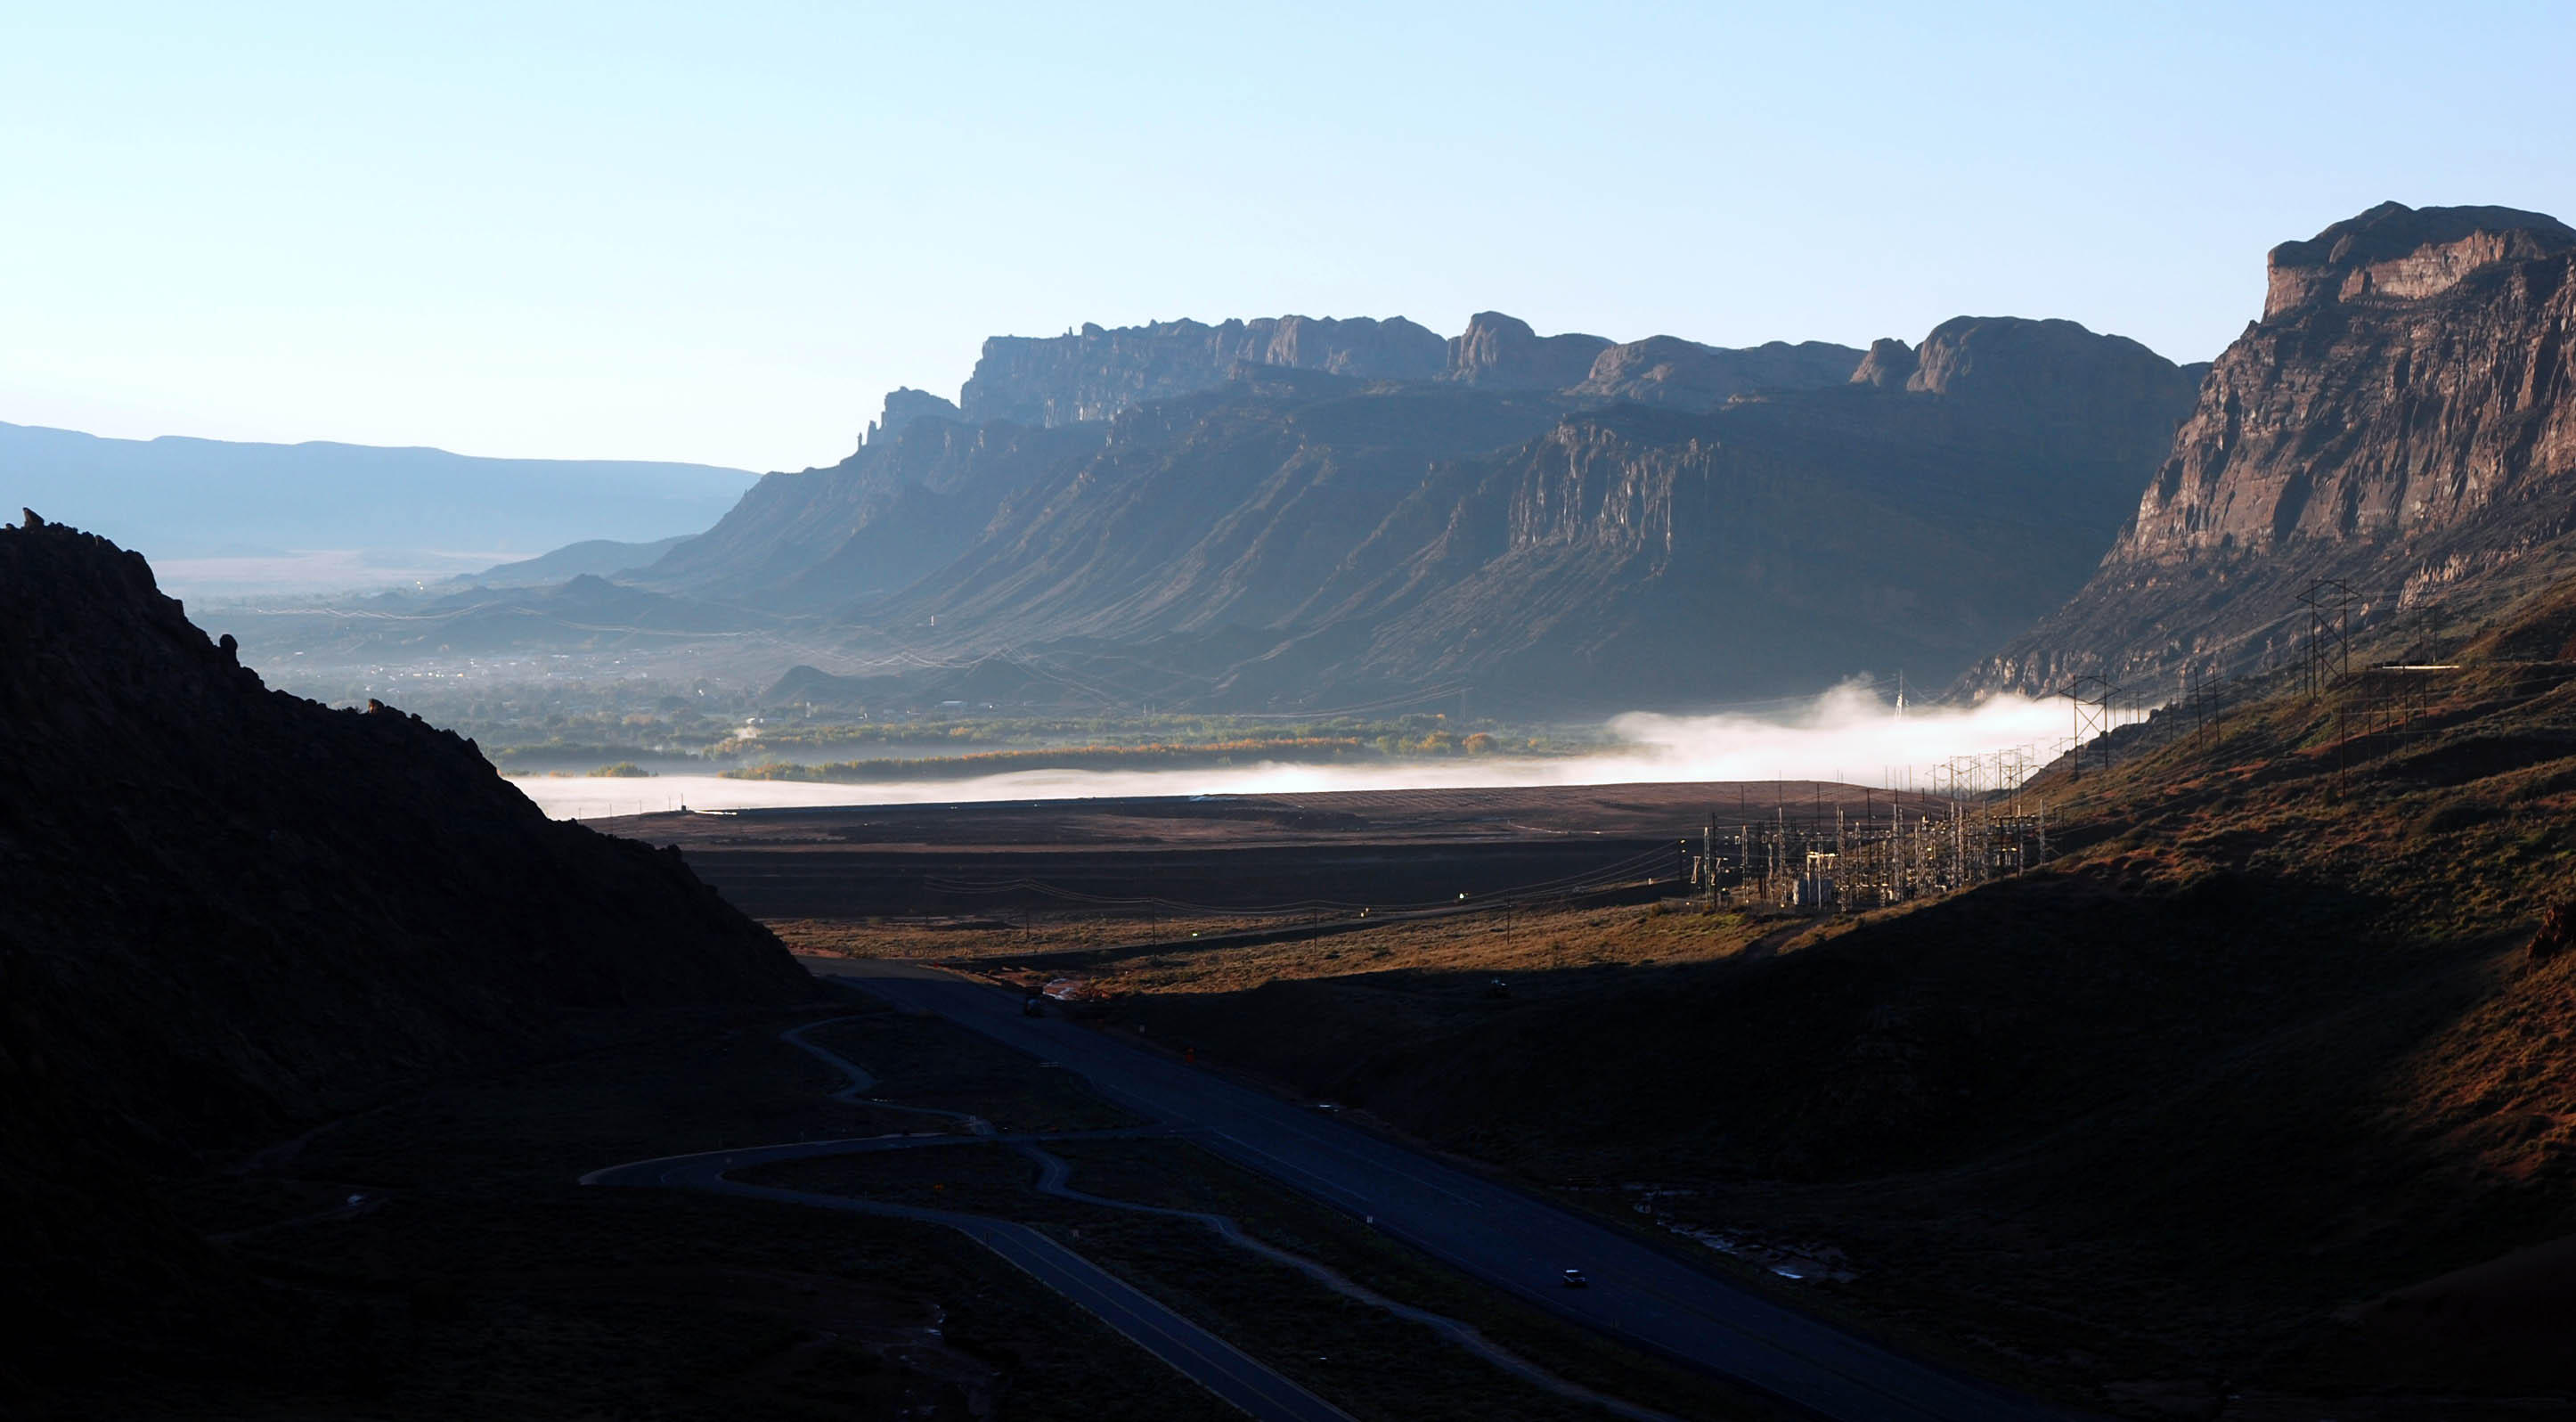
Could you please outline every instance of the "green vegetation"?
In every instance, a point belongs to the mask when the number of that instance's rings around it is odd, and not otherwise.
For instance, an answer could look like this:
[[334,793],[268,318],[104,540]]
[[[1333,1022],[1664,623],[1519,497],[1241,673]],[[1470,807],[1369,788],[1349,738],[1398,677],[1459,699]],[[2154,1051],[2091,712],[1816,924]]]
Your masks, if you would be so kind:
[[800,717],[790,711],[771,715],[706,750],[712,758],[758,754],[780,759],[806,758],[846,748],[873,746],[914,751],[912,758],[1005,749],[1227,749],[1250,745],[1351,744],[1391,755],[1573,754],[1601,748],[1596,736],[1540,727],[1510,727],[1484,722],[1471,729],[1440,713],[1384,718],[1330,717],[1284,722],[1273,718],[1176,714],[1058,717],[944,711],[896,720],[838,721],[819,711]]
[[[361,704],[372,696],[474,740],[495,767],[518,774],[587,770],[623,761],[673,774],[671,761],[712,762],[705,769],[775,763],[857,768],[816,779],[885,779],[875,763],[937,761],[992,752],[1045,751],[1064,757],[1003,768],[1218,764],[1226,755],[1308,760],[1387,756],[1571,755],[1603,748],[1597,728],[1507,724],[1437,713],[1296,718],[1183,713],[1047,714],[1017,708],[943,705],[871,710],[767,702],[757,688],[651,679],[461,682],[446,674],[385,672],[360,680],[308,684],[297,689],[335,704]],[[1150,758],[1136,761],[1082,760],[1112,751],[1138,751]],[[979,769],[905,771],[924,775],[993,773]],[[1204,762],[1177,759],[1185,752],[1206,754]]]
[[965,778],[1036,769],[1152,770],[1251,763],[1260,761],[1333,762],[1378,758],[1377,753],[1357,740],[1332,738],[1242,739],[1202,745],[1083,746],[982,752],[958,756],[911,759],[887,758],[806,765],[780,759],[721,772],[731,778],[764,780],[854,782],[933,778]]
[[591,778],[649,778],[654,773],[640,767],[631,761],[622,761],[599,767],[588,773]]

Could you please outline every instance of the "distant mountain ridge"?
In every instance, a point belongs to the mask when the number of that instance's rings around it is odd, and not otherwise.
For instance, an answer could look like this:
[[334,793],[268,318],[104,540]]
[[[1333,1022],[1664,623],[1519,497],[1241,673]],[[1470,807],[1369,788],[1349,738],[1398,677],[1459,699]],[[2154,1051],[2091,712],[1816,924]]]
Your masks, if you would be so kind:
[[1671,337],[1549,335],[1489,310],[1448,340],[1404,319],[1181,321],[991,341],[956,403],[910,387],[889,393],[860,448],[835,466],[765,476],[711,527],[644,567],[596,570],[559,589],[492,589],[371,609],[371,617],[226,614],[244,637],[341,661],[511,650],[669,650],[720,637],[729,668],[765,654],[834,668],[850,697],[1289,711],[1464,694],[1486,709],[1575,714],[1804,691],[1865,670],[1946,681],[2081,585],[2187,413],[2203,372],[2067,321],[1958,317],[1913,344],[1782,343],[1730,350]]
[[500,564],[453,580],[456,585],[502,587],[550,585],[584,575],[604,577],[651,564],[666,555],[692,535],[685,534],[650,542],[623,542],[605,539],[586,540],[561,547],[537,557]]
[[[2224,675],[2258,670],[2302,655],[2308,626],[2299,595],[2324,579],[2349,589],[2356,626],[2443,615],[2466,627],[2477,609],[2576,570],[2576,230],[2546,215],[2493,207],[2413,209],[2389,202],[2269,254],[2266,311],[2216,362],[2193,411],[2098,570],[2074,599],[1975,669],[1963,688],[2044,690],[2086,673],[2169,695],[2185,673]],[[2438,634],[2423,654],[2448,655]]]
[[247,547],[278,550],[385,549],[542,553],[579,540],[653,541],[703,529],[720,517],[756,479],[750,471],[678,463],[481,458],[425,448],[393,448],[317,442],[291,445],[231,442],[170,436],[149,440],[110,439],[70,431],[0,423],[0,503],[50,510],[160,559],[220,556]]

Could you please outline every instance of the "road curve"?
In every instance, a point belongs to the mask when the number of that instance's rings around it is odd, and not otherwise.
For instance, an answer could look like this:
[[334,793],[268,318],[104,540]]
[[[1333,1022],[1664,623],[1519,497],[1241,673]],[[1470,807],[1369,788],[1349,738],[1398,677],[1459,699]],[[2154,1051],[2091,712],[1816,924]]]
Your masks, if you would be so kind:
[[1143,1137],[1170,1134],[1160,1127],[1034,1136],[896,1136],[804,1142],[649,1159],[596,1170],[580,1178],[584,1185],[682,1188],[936,1224],[956,1229],[1101,1320],[1222,1400],[1261,1422],[1356,1422],[1349,1415],[1033,1227],[980,1215],[746,1184],[729,1179],[729,1172],[785,1161],[945,1144]]
[[[1172,1127],[1236,1162],[1346,1211],[1480,1279],[1574,1322],[1710,1368],[1835,1422],[2058,1422],[2068,1415],[1912,1359],[1829,1326],[1587,1219],[1331,1119],[1059,1019],[1022,1016],[1019,996],[914,963],[806,958],[816,973],[846,980],[899,1006],[933,1012],[1010,1046],[1081,1072],[1104,1096]],[[1583,1268],[1593,1287],[1572,1291],[1555,1285],[1566,1267]]]

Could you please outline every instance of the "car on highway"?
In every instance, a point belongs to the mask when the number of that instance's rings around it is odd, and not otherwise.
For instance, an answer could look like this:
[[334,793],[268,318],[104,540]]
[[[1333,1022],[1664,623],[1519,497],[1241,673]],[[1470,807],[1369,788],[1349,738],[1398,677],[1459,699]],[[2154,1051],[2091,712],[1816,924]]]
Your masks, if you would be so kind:
[[1044,998],[1033,995],[1025,999],[1021,1009],[1022,1015],[1029,1017],[1041,1017],[1045,1015]]
[[1588,1279],[1580,1269],[1568,1268],[1562,1271],[1562,1283],[1565,1288],[1586,1288],[1590,1285]]

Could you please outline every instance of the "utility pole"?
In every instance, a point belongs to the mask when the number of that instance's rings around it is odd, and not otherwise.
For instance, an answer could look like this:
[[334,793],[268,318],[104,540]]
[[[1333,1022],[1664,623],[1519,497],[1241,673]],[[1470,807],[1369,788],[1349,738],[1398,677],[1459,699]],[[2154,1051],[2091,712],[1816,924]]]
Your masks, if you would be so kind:
[[2309,613],[2309,635],[2305,668],[2306,693],[2311,699],[2322,693],[2330,681],[2348,673],[2351,613],[2356,597],[2345,583],[2331,579],[2314,580],[2298,596],[2298,601]]
[[1712,911],[1716,905],[1717,885],[1716,859],[1714,851],[1716,821],[1712,810],[1704,828],[1703,849],[1701,862],[1703,872],[1706,876],[1706,904]]

